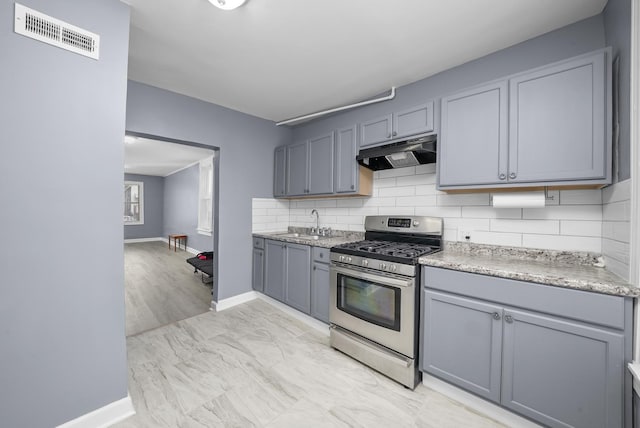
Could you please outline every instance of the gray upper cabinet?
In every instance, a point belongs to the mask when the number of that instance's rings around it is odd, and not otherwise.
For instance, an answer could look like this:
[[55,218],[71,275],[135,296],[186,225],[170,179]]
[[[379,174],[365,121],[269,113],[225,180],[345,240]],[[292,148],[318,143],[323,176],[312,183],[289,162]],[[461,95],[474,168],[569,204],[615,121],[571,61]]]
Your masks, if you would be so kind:
[[309,193],[308,182],[308,158],[309,148],[308,143],[306,141],[286,146],[286,157],[287,165],[286,169],[287,183],[287,195],[304,195]]
[[604,51],[600,53],[512,78],[510,84],[509,180],[519,182],[603,179],[606,175],[605,161],[610,160],[605,156],[607,112],[605,84],[607,80]]
[[364,122],[360,124],[360,147],[365,147],[383,143],[390,140],[407,136],[432,132],[435,130],[434,125],[434,103],[431,101],[424,104],[403,110]]
[[545,185],[590,185],[599,186],[611,183],[611,53],[609,48],[508,77],[504,80],[445,97],[442,101],[438,170],[438,185],[442,190]]
[[551,427],[609,428],[623,426],[623,390],[625,366],[624,361],[624,337],[622,332],[616,332],[558,318],[530,312],[511,309],[504,309],[504,340],[502,394],[502,405]]
[[286,191],[286,146],[282,146],[275,149],[274,156],[274,187],[273,191],[275,197],[285,196],[287,192]]
[[311,247],[306,245],[288,243],[286,246],[286,256],[287,260],[286,265],[286,288],[285,303],[307,314],[310,314],[311,285],[310,267],[311,257]]
[[507,142],[508,135],[507,120],[508,112],[507,81],[505,80],[443,98],[441,102],[441,119],[440,140],[438,150],[439,186],[450,186],[498,183],[506,179],[507,165]]
[[360,147],[365,147],[386,141],[392,138],[392,115],[390,114],[367,121],[360,124]]
[[336,133],[335,150],[334,189],[336,193],[345,193],[354,192],[358,187],[358,167],[355,161],[357,153],[357,145],[356,132],[357,128],[354,126],[347,128],[338,130]]
[[308,175],[308,193],[316,195],[319,194],[332,194],[334,190],[334,132],[331,133],[309,140],[308,144],[309,148],[309,155],[308,164],[309,168]]
[[483,397],[496,401],[500,400],[500,375],[502,344],[501,307],[466,298],[425,290],[424,295],[423,342],[422,340],[423,370],[454,383]]
[[434,115],[433,108],[434,104],[431,100],[431,102],[405,110],[399,111],[393,114],[393,129],[392,134],[393,138],[397,138],[435,131],[434,130]]

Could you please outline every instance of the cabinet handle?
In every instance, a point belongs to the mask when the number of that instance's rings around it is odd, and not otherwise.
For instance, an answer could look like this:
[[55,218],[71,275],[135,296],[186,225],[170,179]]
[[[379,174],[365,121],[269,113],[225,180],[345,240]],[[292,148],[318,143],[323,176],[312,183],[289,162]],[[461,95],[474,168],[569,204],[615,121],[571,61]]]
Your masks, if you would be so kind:
[[513,317],[510,315],[506,315],[505,318],[505,322],[511,324],[509,323],[513,323]]
[[323,258],[323,253],[320,253],[319,257],[322,258]]
[[315,271],[316,270],[316,266],[313,266],[313,270]]
[[506,179],[506,175],[504,173],[500,173],[502,174],[499,174],[499,178],[500,180],[504,180]]
[[514,179],[516,178],[516,174],[517,173],[513,172],[511,173],[510,173],[509,177],[511,178],[509,179]]
[[353,185],[350,186],[351,190],[354,190],[355,186]]
[[394,131],[392,134],[393,136],[397,136],[397,132]]
[[493,319],[497,320],[501,320],[499,319],[501,318],[499,313],[498,312],[494,312],[492,315]]
[[387,139],[391,138],[391,134],[388,134],[387,137]]

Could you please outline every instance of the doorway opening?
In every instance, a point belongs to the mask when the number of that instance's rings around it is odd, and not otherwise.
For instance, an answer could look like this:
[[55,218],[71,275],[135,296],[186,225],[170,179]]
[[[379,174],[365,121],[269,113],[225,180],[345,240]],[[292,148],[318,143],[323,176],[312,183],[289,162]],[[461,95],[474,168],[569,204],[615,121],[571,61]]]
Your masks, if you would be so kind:
[[[131,132],[126,132],[124,142],[124,204],[123,209],[125,284],[126,334],[130,336],[203,313],[210,309],[217,285],[218,198],[219,148],[193,142]],[[213,275],[204,274],[186,261],[204,252]]]

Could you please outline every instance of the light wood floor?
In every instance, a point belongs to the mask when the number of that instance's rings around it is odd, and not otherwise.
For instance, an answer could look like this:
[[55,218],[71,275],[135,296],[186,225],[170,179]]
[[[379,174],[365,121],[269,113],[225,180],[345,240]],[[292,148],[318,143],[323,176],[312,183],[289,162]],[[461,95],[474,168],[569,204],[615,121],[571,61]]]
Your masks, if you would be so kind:
[[200,274],[194,274],[193,269],[185,260],[193,255],[184,251],[169,250],[165,242],[151,242],[124,244],[125,263],[126,335],[130,336],[207,312],[211,304],[211,286],[201,283]]

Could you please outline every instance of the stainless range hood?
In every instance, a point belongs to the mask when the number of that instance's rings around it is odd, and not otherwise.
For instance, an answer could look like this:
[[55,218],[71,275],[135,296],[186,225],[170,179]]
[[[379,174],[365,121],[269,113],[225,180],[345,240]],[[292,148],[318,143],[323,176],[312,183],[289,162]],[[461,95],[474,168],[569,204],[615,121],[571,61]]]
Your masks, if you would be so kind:
[[356,160],[362,165],[374,171],[395,168],[399,168],[431,163],[436,163],[437,136],[434,134],[429,135],[419,135],[393,141],[384,145],[360,150]]

